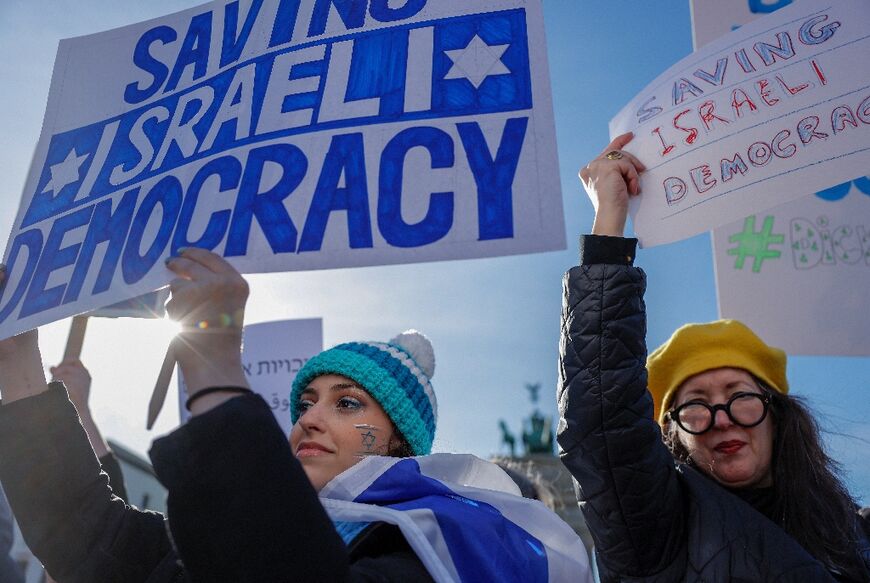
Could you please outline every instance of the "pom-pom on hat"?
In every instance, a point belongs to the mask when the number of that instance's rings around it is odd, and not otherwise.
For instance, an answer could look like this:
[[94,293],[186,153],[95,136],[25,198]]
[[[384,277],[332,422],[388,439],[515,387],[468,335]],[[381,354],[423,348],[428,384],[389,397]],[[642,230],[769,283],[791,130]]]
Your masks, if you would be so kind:
[[708,323],[684,325],[675,331],[670,339],[650,354],[647,361],[648,387],[653,397],[655,408],[654,415],[660,424],[664,424],[664,414],[670,407],[677,389],[690,377],[708,370],[725,367],[743,369],[762,381],[770,388],[784,394],[788,393],[788,384],[786,376],[786,354],[781,350],[767,345],[746,325],[736,320],[719,320]]
[[387,342],[351,342],[340,344],[317,355],[306,362],[294,380],[291,393],[291,416],[294,424],[299,417],[299,405],[302,392],[315,377],[328,374],[337,374],[353,380],[369,393],[381,406],[410,446],[415,456],[431,454],[437,418],[437,403],[430,379],[434,375],[435,363],[434,351],[427,337],[415,330],[407,330]]

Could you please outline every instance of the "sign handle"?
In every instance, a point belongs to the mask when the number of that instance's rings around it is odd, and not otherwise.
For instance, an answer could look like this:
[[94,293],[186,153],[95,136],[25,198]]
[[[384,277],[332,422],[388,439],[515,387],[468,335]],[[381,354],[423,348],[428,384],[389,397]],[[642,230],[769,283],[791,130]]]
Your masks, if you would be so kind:
[[170,381],[175,368],[176,362],[175,347],[178,336],[175,337],[169,345],[149,403],[146,428],[151,430],[163,406],[168,390]]
[[63,361],[80,359],[86,330],[89,317],[86,315],[82,315],[73,317],[64,353]]

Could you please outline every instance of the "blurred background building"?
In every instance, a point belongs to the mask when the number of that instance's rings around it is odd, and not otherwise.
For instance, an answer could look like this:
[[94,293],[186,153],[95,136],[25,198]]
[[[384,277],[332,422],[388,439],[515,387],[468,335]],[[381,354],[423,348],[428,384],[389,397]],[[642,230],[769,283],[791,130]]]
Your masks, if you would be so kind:
[[576,499],[572,477],[555,453],[555,443],[552,417],[541,412],[538,406],[541,383],[527,383],[524,388],[528,391],[533,410],[529,416],[523,419],[519,442],[523,451],[517,452],[518,440],[505,420],[499,420],[499,427],[502,434],[502,454],[495,456],[491,459],[508,472],[526,497],[538,499],[552,509],[576,531],[591,554],[592,541]]

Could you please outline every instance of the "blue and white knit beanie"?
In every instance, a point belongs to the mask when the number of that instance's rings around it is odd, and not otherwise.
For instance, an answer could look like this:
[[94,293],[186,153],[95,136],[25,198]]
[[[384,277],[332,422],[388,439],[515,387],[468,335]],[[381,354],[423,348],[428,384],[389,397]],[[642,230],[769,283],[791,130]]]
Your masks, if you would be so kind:
[[415,330],[409,330],[386,342],[350,342],[341,344],[322,352],[306,362],[294,380],[291,395],[291,415],[294,425],[299,417],[300,398],[303,391],[315,377],[328,374],[337,374],[355,381],[377,401],[408,443],[414,455],[426,455],[431,453],[437,418],[437,402],[430,380],[434,373],[435,363],[434,351],[427,337]]

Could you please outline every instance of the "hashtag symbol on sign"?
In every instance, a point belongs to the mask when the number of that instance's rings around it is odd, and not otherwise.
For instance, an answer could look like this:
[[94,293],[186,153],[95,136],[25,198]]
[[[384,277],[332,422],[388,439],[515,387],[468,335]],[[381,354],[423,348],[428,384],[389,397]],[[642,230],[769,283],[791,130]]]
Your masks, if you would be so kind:
[[737,243],[736,247],[728,250],[726,254],[736,256],[735,269],[742,270],[747,257],[753,257],[752,272],[760,273],[764,260],[778,258],[782,255],[780,251],[770,249],[771,245],[782,245],[785,238],[783,234],[772,234],[774,216],[767,216],[764,221],[760,232],[755,231],[755,216],[749,216],[745,220],[742,232],[729,236],[729,243]]

